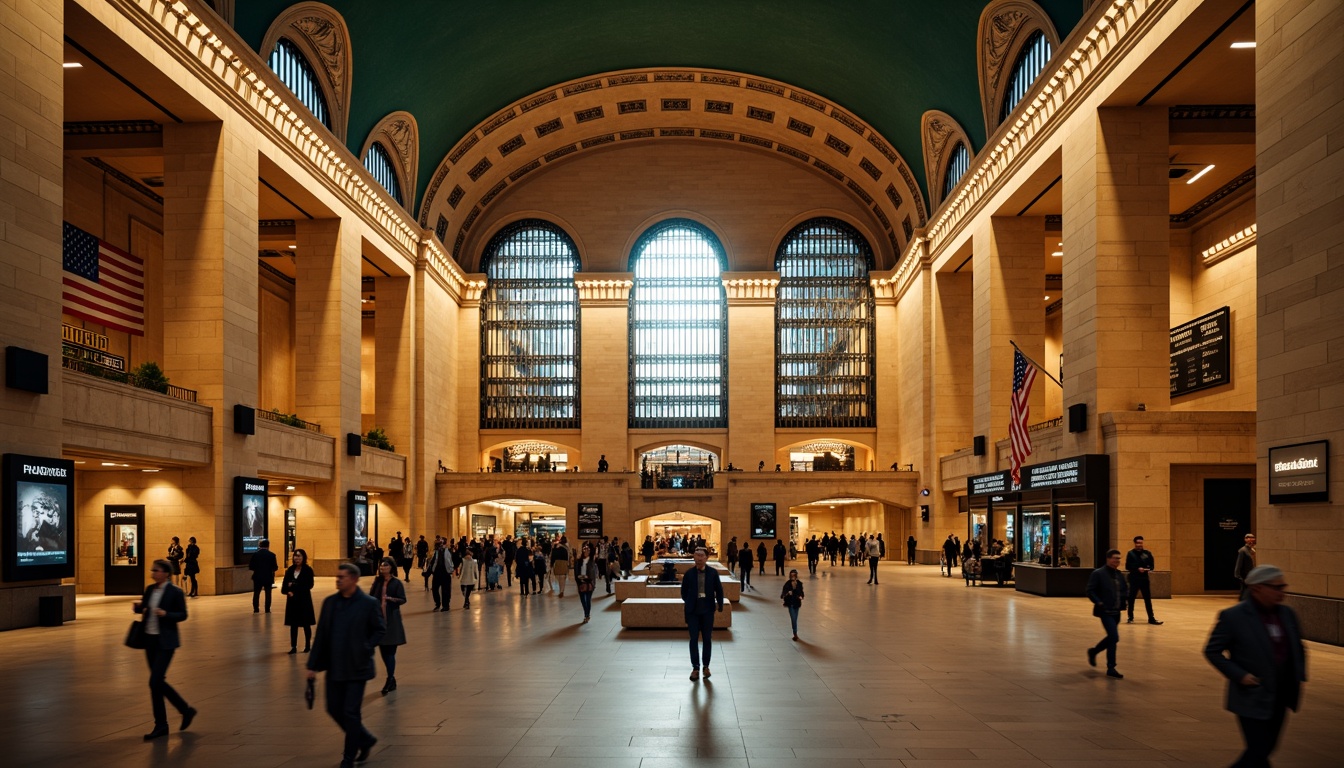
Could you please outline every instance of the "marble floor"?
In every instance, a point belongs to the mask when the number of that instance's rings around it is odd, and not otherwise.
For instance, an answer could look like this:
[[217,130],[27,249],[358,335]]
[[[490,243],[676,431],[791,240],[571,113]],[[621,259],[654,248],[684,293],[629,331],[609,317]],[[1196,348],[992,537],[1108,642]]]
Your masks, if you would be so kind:
[[[765,576],[734,613],[732,631],[716,634],[712,680],[690,683],[684,633],[620,630],[618,606],[601,595],[586,626],[576,595],[521,598],[513,591],[477,595],[470,610],[433,613],[430,595],[414,580],[405,612],[409,642],[399,653],[398,692],[380,696],[381,678],[370,684],[363,709],[367,726],[381,739],[367,765],[410,767],[451,764],[481,768],[893,768],[1148,766],[1225,766],[1241,745],[1234,718],[1221,709],[1223,682],[1200,654],[1215,614],[1229,599],[1197,596],[1157,602],[1165,626],[1121,625],[1120,682],[1086,665],[1084,649],[1102,635],[1084,600],[1040,598],[940,577],[935,566],[882,565],[881,586],[866,586],[867,568],[826,568],[808,582],[799,643],[790,642],[787,614],[777,599],[782,578]],[[334,766],[339,762],[340,733],[320,707],[308,712],[302,700],[303,655],[289,656],[281,601],[271,615],[251,613],[248,594],[196,599],[168,679],[201,712],[192,728],[159,740],[143,743],[151,722],[144,657],[122,646],[132,598],[81,598],[76,623],[1,633],[0,669],[11,693],[0,698],[1,764],[15,766]],[[1344,649],[1310,644],[1303,712],[1291,716],[1275,764],[1281,768],[1344,766]]]

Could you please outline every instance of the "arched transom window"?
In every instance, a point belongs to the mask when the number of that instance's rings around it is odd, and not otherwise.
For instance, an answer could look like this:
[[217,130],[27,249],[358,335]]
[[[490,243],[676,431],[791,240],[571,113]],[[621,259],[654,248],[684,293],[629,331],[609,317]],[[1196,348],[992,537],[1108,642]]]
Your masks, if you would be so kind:
[[777,252],[776,267],[780,274],[776,303],[776,381],[777,427],[871,427],[875,424],[874,325],[874,300],[868,274],[874,262],[870,246],[852,226],[834,219],[818,218],[799,224],[784,239]]
[[568,236],[556,226],[543,220],[521,220],[496,233],[485,249],[482,267],[488,281],[480,303],[481,331],[481,428],[578,428],[580,424],[579,391],[579,310],[574,276],[579,267],[578,251]]
[[947,170],[944,179],[942,194],[942,199],[947,199],[960,180],[968,170],[970,161],[970,155],[965,143],[958,142],[950,154]]
[[1044,69],[1052,54],[1051,44],[1042,31],[1037,30],[1028,38],[1010,72],[1001,113],[1000,122],[1004,121],[1022,99],[1030,90],[1036,79]]
[[396,172],[389,154],[380,142],[374,142],[370,147],[363,160],[363,164],[376,181],[400,204],[404,204]]
[[723,248],[711,232],[693,221],[677,219],[661,222],[644,233],[634,247],[630,261],[635,281],[630,295],[629,372],[629,427],[634,428],[719,428],[727,425],[726,294],[720,277],[726,263]]
[[318,121],[329,128],[331,127],[329,109],[313,68],[296,46],[287,38],[280,38],[271,53],[268,62],[270,67]]

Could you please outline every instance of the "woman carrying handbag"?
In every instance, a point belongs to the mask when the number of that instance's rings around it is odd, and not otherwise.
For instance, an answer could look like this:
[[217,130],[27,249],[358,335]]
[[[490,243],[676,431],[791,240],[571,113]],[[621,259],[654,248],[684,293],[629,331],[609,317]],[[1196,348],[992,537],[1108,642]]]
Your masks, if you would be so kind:
[[403,583],[396,576],[398,563],[391,557],[384,557],[380,565],[378,574],[368,594],[379,602],[387,630],[379,644],[380,655],[387,670],[387,679],[381,693],[385,695],[396,690],[397,686],[395,675],[397,647],[406,643],[405,631],[400,613],[400,606],[406,602],[406,595]]
[[288,654],[297,654],[297,636],[299,628],[303,629],[305,641],[303,652],[310,652],[312,627],[316,622],[314,607],[311,594],[315,584],[315,575],[313,569],[308,565],[306,551],[302,549],[295,549],[292,556],[292,565],[285,572],[282,584],[282,593],[286,596],[285,617],[284,622],[290,629],[291,647]]
[[145,589],[142,599],[133,603],[133,611],[143,616],[140,626],[142,633],[141,641],[150,671],[150,685],[154,722],[154,729],[143,737],[146,742],[169,734],[166,711],[165,699],[172,704],[182,716],[181,730],[187,730],[197,712],[166,681],[166,672],[180,643],[177,625],[188,618],[185,596],[181,589],[172,584],[172,565],[166,558],[152,562],[151,575],[154,583]]
[[592,595],[597,579],[597,569],[595,560],[592,556],[589,544],[582,545],[581,553],[575,571],[575,581],[580,600],[584,613],[583,623],[588,623],[590,618]]
[[804,595],[803,583],[798,579],[798,570],[794,569],[789,572],[789,578],[783,586],[781,596],[783,604],[788,610],[792,627],[792,641],[798,641],[798,615]]

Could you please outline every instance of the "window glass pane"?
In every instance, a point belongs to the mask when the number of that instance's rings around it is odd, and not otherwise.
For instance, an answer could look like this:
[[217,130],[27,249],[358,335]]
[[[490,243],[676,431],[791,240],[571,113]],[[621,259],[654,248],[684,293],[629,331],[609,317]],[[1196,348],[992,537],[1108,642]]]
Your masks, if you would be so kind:
[[563,230],[541,220],[522,220],[498,232],[487,246],[482,263],[488,282],[481,299],[481,428],[577,428],[579,424],[579,388],[578,299],[574,276],[579,264],[575,247]]
[[390,157],[386,150],[381,143],[375,141],[362,161],[365,167],[379,184],[399,203],[403,203],[398,180]]
[[1027,93],[1048,62],[1052,54],[1052,49],[1049,42],[1041,31],[1035,31],[1022,49],[1010,73],[1000,118],[1002,123]]
[[846,223],[832,219],[813,219],[795,228],[782,242],[775,262],[780,275],[776,303],[777,427],[871,427],[875,418],[874,334],[874,302],[868,273],[872,266],[872,251],[862,236]]
[[630,299],[630,427],[714,428],[726,426],[726,296],[721,277],[724,261],[721,245],[708,230],[689,220],[670,220],[654,226],[637,242],[632,259],[634,282]]
[[945,176],[942,193],[945,200],[969,169],[970,157],[967,147],[962,143],[958,141],[950,156],[947,172]]
[[319,122],[330,128],[329,111],[315,73],[308,61],[292,42],[282,37],[271,53],[268,62],[269,66]]

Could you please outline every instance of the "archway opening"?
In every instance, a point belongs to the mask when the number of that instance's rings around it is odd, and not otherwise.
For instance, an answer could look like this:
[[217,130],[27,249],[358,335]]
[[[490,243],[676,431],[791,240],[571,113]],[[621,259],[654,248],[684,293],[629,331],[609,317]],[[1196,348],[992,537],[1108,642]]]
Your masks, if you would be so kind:
[[669,444],[645,450],[640,455],[641,488],[691,489],[696,488],[713,488],[713,479],[719,459],[715,453],[706,449],[686,444]]
[[507,498],[482,501],[454,507],[452,515],[452,538],[465,537],[482,541],[490,539],[501,540],[506,536],[531,540],[548,540],[557,539],[566,532],[566,509],[538,500]]
[[716,558],[721,547],[722,527],[721,521],[699,513],[680,511],[673,511],[640,519],[635,522],[635,539],[637,551],[647,537],[651,537],[655,544],[655,552],[668,556],[690,556],[693,552],[692,544],[701,537],[711,559]]
[[[799,553],[805,552],[806,543],[814,537],[819,543],[834,538],[843,540],[844,559],[848,562],[850,541],[855,541],[855,564],[863,564],[865,553],[859,550],[857,543],[880,535],[886,559],[900,558],[907,529],[905,510],[876,499],[855,497],[837,497],[824,499],[790,507],[788,511],[788,540]],[[838,554],[837,563],[842,559]]]

